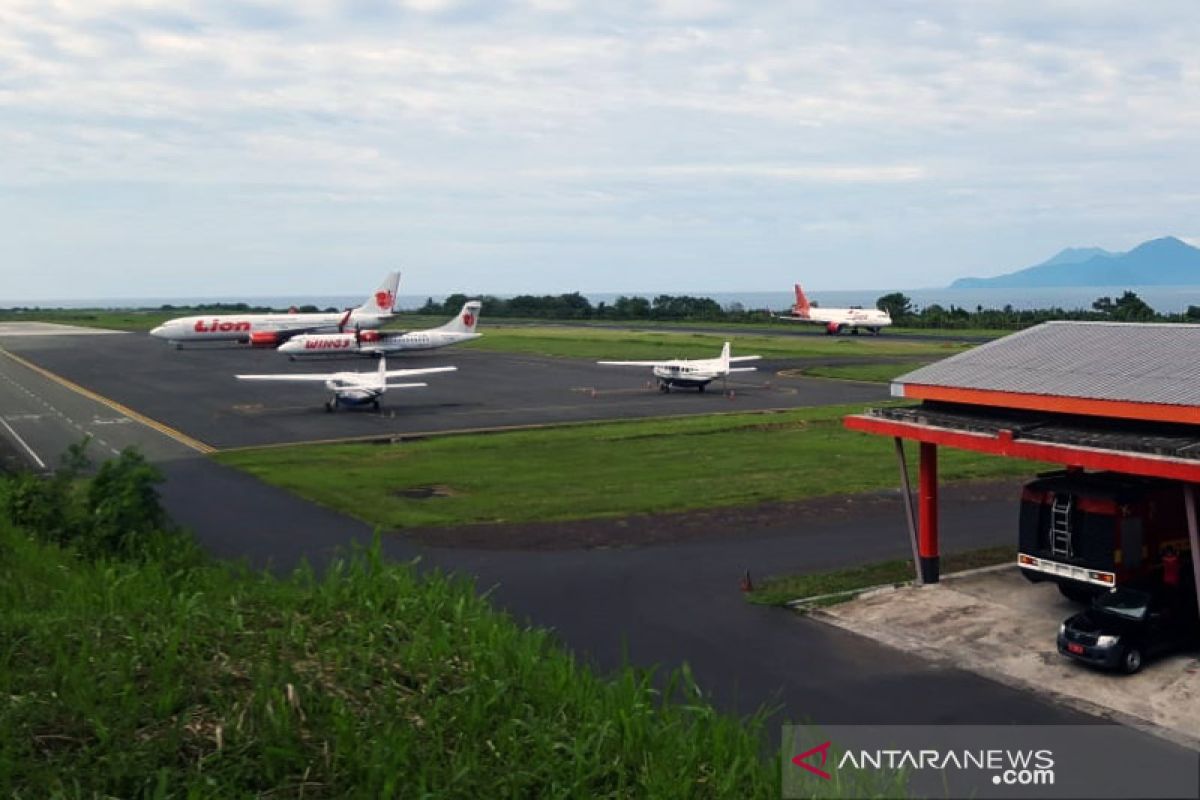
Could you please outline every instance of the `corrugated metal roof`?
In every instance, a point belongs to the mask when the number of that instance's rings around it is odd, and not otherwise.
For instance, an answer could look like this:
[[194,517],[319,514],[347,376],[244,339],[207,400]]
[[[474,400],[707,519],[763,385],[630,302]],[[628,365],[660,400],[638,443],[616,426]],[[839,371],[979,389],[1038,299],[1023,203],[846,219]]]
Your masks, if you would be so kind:
[[1200,325],[1085,322],[1048,322],[980,346],[898,377],[893,384],[913,384],[1062,397],[1200,407]]

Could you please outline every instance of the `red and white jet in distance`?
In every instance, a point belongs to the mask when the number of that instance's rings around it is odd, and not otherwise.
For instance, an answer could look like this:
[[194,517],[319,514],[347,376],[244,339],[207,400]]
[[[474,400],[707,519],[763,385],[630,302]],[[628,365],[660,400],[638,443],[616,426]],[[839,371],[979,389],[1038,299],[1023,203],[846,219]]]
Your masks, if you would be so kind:
[[323,334],[304,334],[293,337],[278,348],[278,352],[287,354],[293,359],[299,356],[322,355],[348,355],[376,356],[401,352],[434,349],[478,338],[482,335],[475,332],[481,309],[481,302],[476,300],[466,302],[457,316],[442,326],[428,330],[404,332],[384,332],[373,330]]
[[377,370],[365,372],[346,371],[324,374],[303,373],[299,374],[252,374],[235,376],[238,380],[251,381],[266,381],[310,383],[315,382],[323,383],[332,394],[325,404],[326,411],[333,412],[339,405],[352,406],[372,405],[375,409],[379,409],[379,398],[389,389],[425,388],[427,383],[389,383],[389,379],[456,371],[457,367],[452,366],[391,370],[387,370],[386,357],[380,357]]
[[377,328],[394,315],[393,308],[399,283],[400,272],[390,272],[382,283],[359,307],[340,312],[201,315],[172,319],[150,331],[150,335],[169,341],[179,349],[185,343],[216,341],[234,341],[258,347],[275,347],[294,335],[323,331],[344,331],[348,326],[363,329]]
[[860,329],[865,329],[877,336],[883,327],[892,325],[892,320],[887,312],[874,309],[864,309],[860,307],[840,308],[828,308],[812,306],[804,294],[800,285],[795,283],[796,302],[789,316],[777,316],[778,319],[790,320],[824,325],[828,335],[841,334],[848,330],[854,334],[858,334]]
[[727,378],[730,373],[749,372],[756,371],[755,367],[732,367],[732,363],[760,360],[762,356],[756,355],[731,357],[731,342],[725,342],[719,357],[708,359],[676,359],[664,361],[598,361],[599,365],[651,367],[653,374],[658,381],[659,390],[664,393],[669,392],[672,386],[697,388],[698,392],[704,392],[707,385],[717,378]]

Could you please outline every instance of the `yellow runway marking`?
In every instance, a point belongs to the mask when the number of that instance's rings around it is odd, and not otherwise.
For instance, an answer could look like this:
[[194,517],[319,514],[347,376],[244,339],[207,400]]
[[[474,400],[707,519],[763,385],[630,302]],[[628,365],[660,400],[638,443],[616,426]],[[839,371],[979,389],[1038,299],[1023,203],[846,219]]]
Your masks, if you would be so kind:
[[6,350],[0,347],[0,353],[17,363],[38,374],[80,395],[99,403],[152,429],[157,431],[183,445],[204,454],[216,453],[216,449],[177,430],[137,412],[120,403],[98,394]]

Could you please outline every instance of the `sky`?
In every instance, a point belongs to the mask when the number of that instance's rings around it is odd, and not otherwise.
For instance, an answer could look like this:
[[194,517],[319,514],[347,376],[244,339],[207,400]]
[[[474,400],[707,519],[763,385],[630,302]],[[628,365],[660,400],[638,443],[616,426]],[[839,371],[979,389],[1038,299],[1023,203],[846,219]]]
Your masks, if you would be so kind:
[[156,3],[145,0],[6,0],[0,13],[0,298],[358,294],[394,267],[403,270],[401,294],[763,291],[801,282],[815,290],[944,286],[958,276],[998,274],[1037,263],[1070,245],[1122,250],[1163,234],[1200,242],[1200,3],[1014,0],[965,2],[648,0],[489,2],[446,0]]

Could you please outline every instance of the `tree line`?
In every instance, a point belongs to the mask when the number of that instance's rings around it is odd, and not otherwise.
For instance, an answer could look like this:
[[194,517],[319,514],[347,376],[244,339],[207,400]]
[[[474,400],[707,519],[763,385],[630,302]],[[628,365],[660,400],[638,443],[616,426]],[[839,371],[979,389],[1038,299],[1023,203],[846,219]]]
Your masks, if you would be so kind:
[[1127,290],[1117,297],[1103,296],[1093,302],[1090,309],[1065,309],[1058,307],[1039,309],[1015,309],[1009,304],[997,310],[978,306],[974,311],[952,305],[945,307],[935,303],[917,310],[910,298],[898,291],[878,298],[876,307],[888,312],[896,325],[908,327],[953,329],[962,328],[1018,329],[1054,320],[1089,321],[1150,322],[1200,323],[1200,307],[1191,305],[1182,313],[1159,313],[1134,292]]
[[439,304],[430,297],[417,313],[431,315],[451,315],[457,313],[467,300],[478,299],[483,302],[483,314],[488,317],[569,320],[658,320],[739,322],[766,321],[772,316],[769,310],[746,310],[739,302],[723,306],[711,298],[687,296],[660,295],[651,299],[639,296],[619,296],[611,304],[603,301],[593,305],[587,297],[576,292],[556,295],[520,295],[508,298],[485,295],[481,297],[454,293]]
[[[438,316],[456,314],[467,300],[481,299],[486,317],[561,320],[666,321],[731,322],[769,322],[777,313],[767,309],[747,309],[740,303],[723,305],[708,297],[661,295],[650,298],[639,296],[620,296],[610,303],[602,301],[595,304],[578,292],[557,295],[520,295],[508,298],[454,294],[439,303],[430,297],[416,313]],[[1148,322],[1200,322],[1200,306],[1189,306],[1184,313],[1166,314],[1157,312],[1133,291],[1126,291],[1118,297],[1103,296],[1094,301],[1090,309],[1016,309],[1009,305],[996,309],[978,306],[973,310],[953,305],[945,307],[936,303],[917,308],[911,298],[899,291],[878,297],[876,307],[889,313],[897,326],[920,328],[964,329],[969,328],[1018,329],[1053,320]]]

